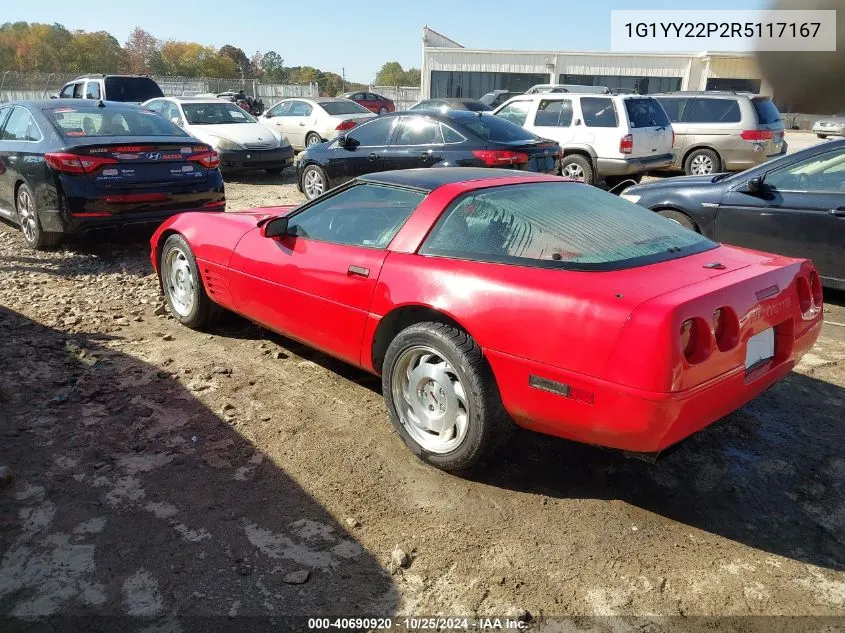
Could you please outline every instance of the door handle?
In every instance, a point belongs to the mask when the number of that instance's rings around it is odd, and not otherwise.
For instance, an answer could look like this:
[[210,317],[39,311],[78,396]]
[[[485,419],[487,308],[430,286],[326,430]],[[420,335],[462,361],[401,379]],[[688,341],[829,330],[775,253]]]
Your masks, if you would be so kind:
[[303,122],[299,122],[299,126],[305,126],[305,123]]
[[370,153],[368,156],[368,160],[371,162],[375,161],[377,158],[377,154],[375,153]]
[[840,208],[835,208],[830,210],[829,213],[834,216],[841,217],[845,217],[845,207],[838,207]]
[[369,277],[369,269],[355,265],[350,265],[348,268],[348,274],[351,276],[357,276],[365,278]]
[[427,151],[420,153],[420,158],[421,160],[425,160],[429,158],[431,156],[431,152]]

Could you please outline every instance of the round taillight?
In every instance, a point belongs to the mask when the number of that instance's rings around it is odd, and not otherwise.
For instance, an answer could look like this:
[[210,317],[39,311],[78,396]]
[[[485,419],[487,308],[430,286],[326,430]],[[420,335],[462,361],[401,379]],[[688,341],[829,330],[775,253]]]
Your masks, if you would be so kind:
[[706,320],[700,318],[694,317],[683,322],[680,329],[680,342],[682,351],[688,363],[693,364],[703,361],[710,355],[712,345],[712,341],[710,337],[710,329]]
[[809,276],[811,292],[814,303],[817,307],[821,307],[823,302],[823,294],[819,276],[816,271],[812,271]]
[[812,294],[809,282],[807,278],[803,276],[796,277],[796,288],[798,296],[800,311],[804,314],[808,313],[812,307]]
[[712,318],[712,325],[713,333],[717,346],[720,351],[727,351],[735,347],[738,342],[739,325],[737,315],[731,308],[723,307],[714,311]]

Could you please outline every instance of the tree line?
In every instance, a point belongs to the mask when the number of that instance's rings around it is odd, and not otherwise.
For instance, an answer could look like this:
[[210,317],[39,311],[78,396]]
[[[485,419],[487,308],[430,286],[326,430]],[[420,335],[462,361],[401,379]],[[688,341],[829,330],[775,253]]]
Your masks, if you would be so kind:
[[[285,66],[283,57],[275,51],[257,52],[249,56],[239,47],[227,44],[218,49],[194,42],[158,39],[140,27],[136,27],[123,45],[108,32],[70,31],[60,24],[45,24],[17,22],[0,24],[0,70],[55,73],[124,73],[195,77],[208,77],[253,79],[276,83],[299,84],[317,83],[321,94],[333,96],[343,91],[365,89],[367,85],[346,81],[336,73],[308,66]],[[419,86],[419,69],[403,70],[399,62],[387,62],[378,72],[375,83],[383,85]]]

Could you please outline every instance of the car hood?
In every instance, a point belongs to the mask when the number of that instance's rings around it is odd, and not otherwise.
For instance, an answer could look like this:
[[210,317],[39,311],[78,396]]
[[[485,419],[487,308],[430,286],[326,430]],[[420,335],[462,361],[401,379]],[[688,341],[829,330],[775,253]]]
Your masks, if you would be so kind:
[[817,120],[816,123],[831,123],[837,125],[845,125],[845,117],[835,116],[823,118]]
[[203,125],[192,125],[188,126],[188,131],[193,135],[200,139],[205,141],[208,135],[212,135],[222,137],[240,144],[248,143],[257,144],[276,141],[278,137],[267,127],[258,123],[237,123],[233,124]]

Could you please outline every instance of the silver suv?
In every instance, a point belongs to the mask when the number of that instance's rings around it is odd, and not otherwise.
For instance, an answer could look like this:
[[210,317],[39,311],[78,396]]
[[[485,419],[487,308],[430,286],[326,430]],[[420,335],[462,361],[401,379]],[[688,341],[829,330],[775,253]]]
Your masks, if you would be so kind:
[[784,127],[777,107],[769,97],[747,93],[711,91],[683,92],[652,95],[659,101],[668,115],[675,133],[673,148],[675,159],[671,169],[683,170],[687,175],[702,175],[727,171],[741,171],[762,163],[772,157],[786,152],[787,145],[784,139]]

